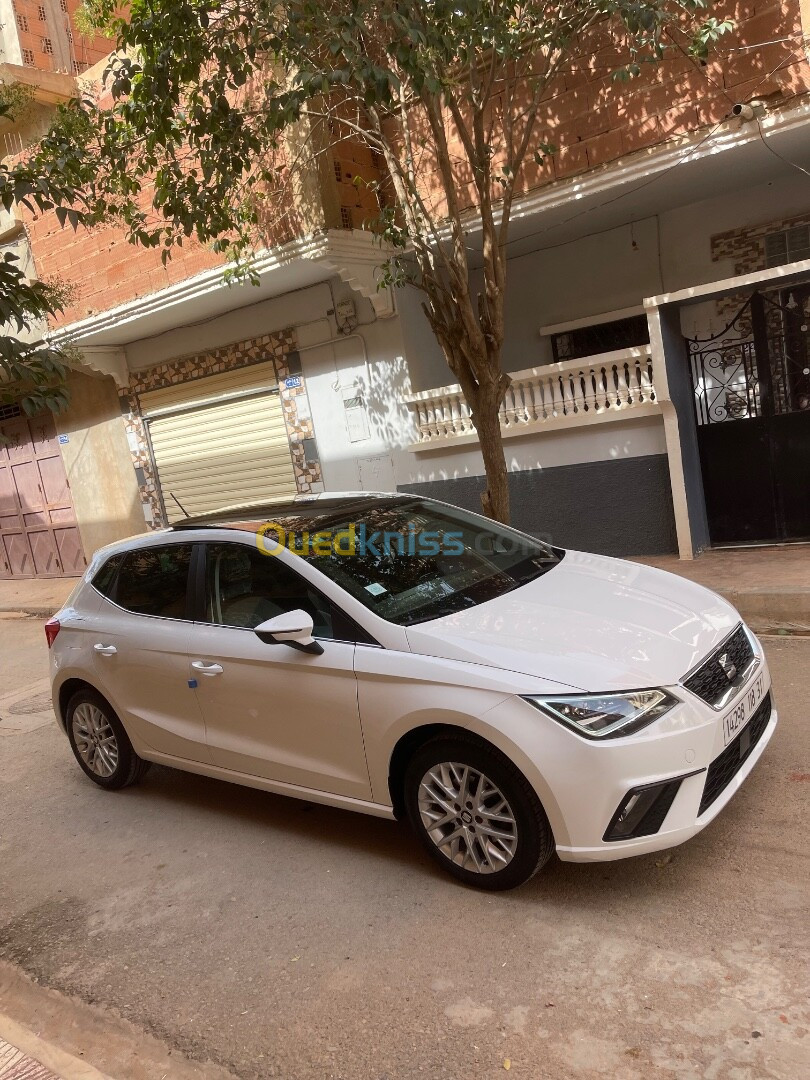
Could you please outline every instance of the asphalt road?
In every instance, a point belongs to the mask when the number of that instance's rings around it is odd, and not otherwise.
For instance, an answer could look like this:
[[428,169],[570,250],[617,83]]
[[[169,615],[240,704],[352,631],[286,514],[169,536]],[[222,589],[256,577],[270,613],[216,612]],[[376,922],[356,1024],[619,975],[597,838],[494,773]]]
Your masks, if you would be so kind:
[[[403,827],[155,767],[140,788],[104,794],[83,777],[55,725],[8,727],[0,738],[0,957],[45,985],[89,1003],[101,1003],[175,1052],[216,1063],[241,1078],[380,1080],[499,1077],[507,1068],[516,1078],[646,1080],[649,1076],[753,1080],[810,1076],[810,1017],[807,975],[809,731],[807,716],[810,639],[769,638],[767,645],[781,721],[770,747],[745,787],[716,822],[688,844],[671,852],[591,867],[557,863],[521,890],[495,897],[462,888],[433,868]],[[46,657],[39,620],[0,620],[0,716],[11,694],[17,718],[40,692]],[[122,1080],[137,1074],[109,1049],[100,1066]],[[14,995],[6,979],[6,1009],[13,1014]]]

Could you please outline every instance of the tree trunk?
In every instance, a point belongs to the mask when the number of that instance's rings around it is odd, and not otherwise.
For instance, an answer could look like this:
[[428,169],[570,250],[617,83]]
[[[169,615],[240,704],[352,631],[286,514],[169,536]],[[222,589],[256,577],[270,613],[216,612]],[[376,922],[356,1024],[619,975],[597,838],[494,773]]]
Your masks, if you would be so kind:
[[[500,409],[511,380],[501,369],[500,343],[470,341],[462,325],[446,326],[428,305],[424,309],[433,330],[442,347],[449,367],[458,380],[477,432],[485,470],[486,487],[481,496],[483,514],[507,526],[510,522],[510,496],[500,417]],[[475,364],[469,359],[475,357]]]
[[510,524],[510,499],[507,470],[500,419],[500,402],[492,398],[474,411],[473,419],[477,429],[481,451],[484,463],[487,485],[481,496],[482,508],[485,515],[506,525]]

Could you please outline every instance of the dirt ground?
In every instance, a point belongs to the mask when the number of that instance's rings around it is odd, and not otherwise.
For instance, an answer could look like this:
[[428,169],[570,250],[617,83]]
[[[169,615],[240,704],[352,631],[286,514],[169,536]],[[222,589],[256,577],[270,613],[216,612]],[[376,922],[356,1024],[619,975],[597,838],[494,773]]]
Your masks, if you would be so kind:
[[750,780],[715,823],[686,845],[667,853],[588,867],[552,862],[543,874],[516,892],[493,896],[462,888],[431,865],[402,826],[155,767],[139,788],[109,795],[86,781],[45,709],[46,654],[40,620],[0,618],[0,1010],[120,1080],[209,1077],[369,1080],[464,1079],[512,1075],[533,1080],[687,1078],[754,1080],[810,1076],[808,949],[810,738],[806,700],[810,666],[810,638],[767,639],[781,726]]

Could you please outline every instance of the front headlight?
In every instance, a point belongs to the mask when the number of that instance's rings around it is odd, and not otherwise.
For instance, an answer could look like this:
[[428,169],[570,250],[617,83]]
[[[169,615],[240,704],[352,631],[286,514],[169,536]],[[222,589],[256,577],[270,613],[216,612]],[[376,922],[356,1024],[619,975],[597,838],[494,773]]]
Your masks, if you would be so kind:
[[653,722],[678,704],[678,699],[662,689],[651,689],[615,694],[592,694],[542,697],[528,696],[524,698],[547,715],[571,728],[584,737],[595,739],[604,739],[624,736],[633,733]]

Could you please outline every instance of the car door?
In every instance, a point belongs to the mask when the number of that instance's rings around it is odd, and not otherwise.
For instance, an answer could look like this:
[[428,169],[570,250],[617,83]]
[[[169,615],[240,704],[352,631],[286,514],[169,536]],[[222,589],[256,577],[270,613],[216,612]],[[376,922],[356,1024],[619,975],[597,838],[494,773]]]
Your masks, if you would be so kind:
[[209,762],[204,723],[197,698],[189,684],[188,663],[189,638],[192,629],[188,593],[193,544],[189,543],[166,544],[135,548],[111,559],[100,571],[93,583],[104,599],[94,617],[93,660],[97,686],[114,705],[137,749],[194,761]]
[[[190,657],[213,764],[230,770],[297,786],[365,800],[371,795],[358,708],[353,641],[336,640],[332,605],[281,560],[245,543],[205,543],[205,620],[194,624]],[[303,652],[284,644],[263,644],[252,628],[272,617],[301,607],[313,617],[314,635],[324,648],[321,655]]]

